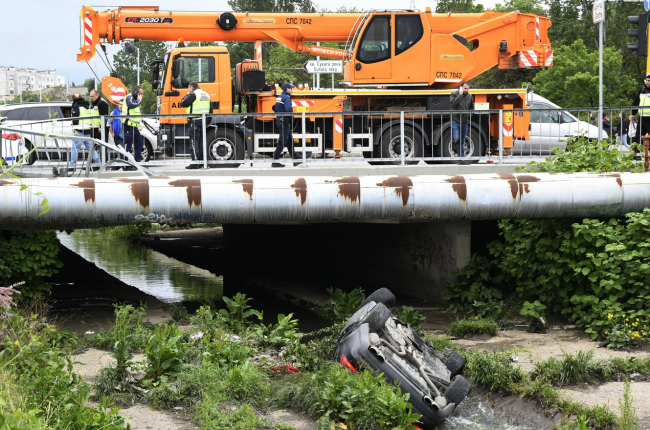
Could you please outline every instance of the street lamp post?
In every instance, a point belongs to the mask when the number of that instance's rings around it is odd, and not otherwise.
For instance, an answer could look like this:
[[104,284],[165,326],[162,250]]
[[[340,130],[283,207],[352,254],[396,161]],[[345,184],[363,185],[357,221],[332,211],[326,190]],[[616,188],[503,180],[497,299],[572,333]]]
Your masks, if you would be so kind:
[[138,39],[134,39],[134,42],[126,42],[126,43],[124,47],[126,53],[133,53],[136,49],[137,51],[137,84],[139,87],[140,83],[140,57],[139,48],[134,44],[140,40]]
[[140,48],[136,47],[137,51],[137,84],[139,87],[140,83],[140,56],[139,49]]

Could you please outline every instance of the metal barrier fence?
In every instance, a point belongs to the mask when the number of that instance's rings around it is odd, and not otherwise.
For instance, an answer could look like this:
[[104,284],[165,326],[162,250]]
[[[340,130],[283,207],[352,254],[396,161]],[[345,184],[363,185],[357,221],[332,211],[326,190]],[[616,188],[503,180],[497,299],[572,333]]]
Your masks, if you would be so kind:
[[[134,155],[133,161],[142,166],[171,166],[196,168],[219,167],[236,167],[243,164],[261,166],[276,162],[283,164],[335,164],[364,161],[373,164],[416,164],[422,161],[428,164],[468,162],[522,163],[532,159],[551,155],[554,147],[565,148],[567,139],[584,135],[590,140],[598,140],[597,120],[589,115],[598,116],[594,108],[563,109],[551,106],[545,102],[533,102],[529,109],[457,111],[400,110],[395,108],[379,111],[364,111],[319,113],[307,112],[279,115],[272,113],[177,115],[101,116],[101,126],[92,131],[92,136],[80,138],[77,134],[91,132],[73,124],[79,118],[67,118],[39,121],[4,121],[0,126],[2,137],[0,143],[1,155],[10,164],[27,151],[38,146],[23,164],[16,166],[19,170],[36,171],[68,169],[77,154],[87,165],[97,148],[101,168],[134,168],[131,164],[119,161],[125,157],[123,148]],[[634,107],[616,107],[603,110],[610,122],[602,137],[628,151],[630,137],[629,124],[612,120],[630,112]],[[291,160],[286,147],[280,160],[273,158],[280,138],[293,144],[295,158]],[[456,142],[453,135],[467,125],[467,133],[462,149]],[[650,133],[650,118],[639,117],[638,129]],[[84,145],[85,141],[93,141],[94,145]]]

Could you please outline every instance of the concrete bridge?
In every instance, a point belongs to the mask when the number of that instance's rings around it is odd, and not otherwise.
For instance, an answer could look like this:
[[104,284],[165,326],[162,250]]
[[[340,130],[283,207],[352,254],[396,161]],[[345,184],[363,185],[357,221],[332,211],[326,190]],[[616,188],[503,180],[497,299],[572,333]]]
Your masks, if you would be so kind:
[[[621,216],[650,206],[650,174],[524,174],[502,173],[427,175],[309,176],[297,168],[294,176],[254,176],[241,172],[239,176],[67,178],[0,179],[0,229],[76,229],[155,222],[175,225],[200,222],[223,223],[226,246],[245,255],[253,248],[261,255],[274,255],[284,249],[297,260],[303,259],[323,262],[345,272],[352,265],[370,280],[376,276],[376,285],[400,285],[411,294],[438,299],[446,283],[453,280],[452,273],[469,260],[476,237],[485,234],[484,227],[474,228],[480,220],[515,218],[593,217]],[[49,211],[39,217],[44,197],[48,200]]]

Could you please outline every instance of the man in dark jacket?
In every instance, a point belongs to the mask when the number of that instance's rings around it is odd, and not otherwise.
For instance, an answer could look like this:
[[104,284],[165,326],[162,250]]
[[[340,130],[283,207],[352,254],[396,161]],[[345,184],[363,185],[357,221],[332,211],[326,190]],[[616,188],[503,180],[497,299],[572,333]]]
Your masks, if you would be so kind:
[[[98,108],[99,114],[100,117],[109,115],[109,108],[107,102],[102,99],[98,90],[91,90],[90,95],[91,104],[91,108]],[[93,128],[93,138],[101,140],[101,128]],[[109,132],[110,128],[108,120],[105,120],[105,141],[108,142]]]
[[[291,96],[294,86],[290,83],[285,83],[281,86],[283,91],[276,99],[276,103],[274,109],[275,113],[278,114],[276,121],[279,132],[279,139],[273,157],[272,167],[284,167],[284,164],[279,162],[284,148],[286,146],[290,156],[294,158],[292,127],[292,116],[288,115],[282,116],[281,113],[289,113],[293,112]],[[302,163],[295,162],[294,167]]]
[[641,136],[645,136],[646,134],[650,134],[650,74],[648,74],[645,79],[644,85],[642,86],[633,103],[633,106],[639,106],[639,109],[632,109],[630,120],[634,121],[637,114],[639,115],[636,119],[637,126],[636,131],[635,142],[641,143]]
[[[465,141],[470,120],[470,114],[466,112],[460,113],[452,113],[452,146],[455,150],[458,157],[465,157]],[[450,97],[452,111],[470,111],[474,109],[474,102],[473,98],[469,93],[469,83],[463,82],[459,90],[452,93]],[[465,165],[470,163],[462,159],[458,164]]]

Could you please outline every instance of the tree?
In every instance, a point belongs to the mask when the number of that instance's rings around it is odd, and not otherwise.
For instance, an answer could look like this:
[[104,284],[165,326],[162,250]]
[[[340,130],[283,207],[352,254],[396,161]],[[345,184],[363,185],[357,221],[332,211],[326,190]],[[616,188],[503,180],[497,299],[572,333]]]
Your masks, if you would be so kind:
[[150,65],[156,58],[162,57],[167,49],[167,45],[163,42],[147,41],[136,42],[136,46],[140,52],[140,63],[137,64],[138,54],[136,50],[132,53],[128,53],[124,50],[125,44],[122,42],[122,48],[114,57],[114,61],[113,65],[117,74],[124,84],[130,89],[137,84],[137,72],[139,67],[141,83],[145,81],[151,82],[153,78],[152,75]]
[[[22,101],[23,103],[30,102],[39,102],[40,100],[40,95],[38,92],[24,91],[22,93]],[[9,103],[20,103],[21,101],[21,97],[20,93],[13,98],[15,99],[9,100]]]
[[547,13],[544,7],[543,3],[537,0],[508,0],[502,5],[497,3],[494,9],[497,12],[509,12],[518,11],[522,13],[528,13],[546,17]]
[[454,13],[480,13],[485,11],[483,4],[474,4],[474,0],[440,0],[437,4],[436,9],[436,13],[445,13],[449,12]]
[[[568,108],[573,107],[594,106],[598,105],[598,52],[589,50],[581,39],[577,39],[571,46],[562,46],[554,50],[554,66],[540,71],[534,79],[536,92],[557,104]],[[614,48],[605,48],[603,54],[603,101],[605,106],[621,106],[630,105],[632,101],[631,96],[637,86],[635,79],[628,75],[620,74],[622,63],[622,55]]]
[[141,110],[142,114],[155,114],[157,105],[157,97],[152,88],[151,83],[147,81],[143,81],[142,85],[144,92],[143,98],[141,102]]
[[43,94],[43,99],[50,101],[68,101],[66,96],[67,90],[65,85],[60,85],[53,88],[49,90],[47,94]]
[[[95,78],[93,77],[94,78],[89,78],[85,79],[82,85],[82,86],[87,88],[89,92],[95,89]],[[99,81],[98,84],[99,86]]]

